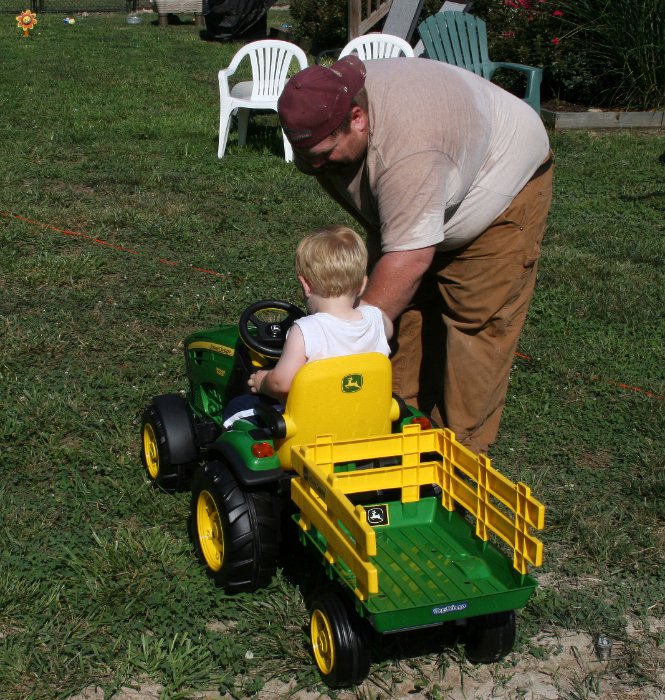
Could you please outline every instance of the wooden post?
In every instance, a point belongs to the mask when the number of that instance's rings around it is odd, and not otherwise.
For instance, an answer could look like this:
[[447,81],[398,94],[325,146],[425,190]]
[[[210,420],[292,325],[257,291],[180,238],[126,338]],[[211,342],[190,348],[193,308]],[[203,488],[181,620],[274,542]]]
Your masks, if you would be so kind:
[[365,34],[372,30],[379,21],[389,12],[393,0],[360,0],[348,0],[348,28],[347,35],[349,40]]
[[359,28],[361,21],[362,10],[361,9],[361,0],[348,0],[348,23],[347,36],[349,41],[359,35]]

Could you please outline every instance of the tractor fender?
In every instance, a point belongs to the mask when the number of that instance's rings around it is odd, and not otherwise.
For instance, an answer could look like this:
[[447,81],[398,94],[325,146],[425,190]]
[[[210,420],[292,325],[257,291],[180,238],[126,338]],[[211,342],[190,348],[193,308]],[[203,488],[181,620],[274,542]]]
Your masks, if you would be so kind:
[[245,463],[236,449],[230,444],[222,440],[218,440],[206,449],[206,460],[220,459],[226,464],[241,485],[247,488],[251,488],[268,485],[279,482],[285,475],[284,470],[280,468],[259,471],[250,469]]
[[194,462],[199,459],[199,454],[193,417],[186,401],[178,394],[167,394],[154,397],[151,403],[162,424],[166,442],[166,446],[169,462],[174,465],[179,465]]

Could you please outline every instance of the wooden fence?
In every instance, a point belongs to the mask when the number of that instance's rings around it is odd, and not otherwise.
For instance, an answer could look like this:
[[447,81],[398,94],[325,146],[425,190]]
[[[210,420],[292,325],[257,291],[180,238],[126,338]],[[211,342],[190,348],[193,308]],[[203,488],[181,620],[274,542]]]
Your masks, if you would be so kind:
[[393,0],[348,0],[348,39],[350,40],[366,33],[384,17],[390,9]]

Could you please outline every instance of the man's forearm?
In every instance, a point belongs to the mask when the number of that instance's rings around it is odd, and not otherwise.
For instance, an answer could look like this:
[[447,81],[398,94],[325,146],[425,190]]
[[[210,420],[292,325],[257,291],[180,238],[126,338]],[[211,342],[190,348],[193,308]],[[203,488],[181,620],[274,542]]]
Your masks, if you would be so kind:
[[430,265],[436,249],[432,246],[425,248],[408,251],[398,251],[386,253],[382,255],[372,270],[367,287],[361,299],[365,302],[377,306],[393,321],[397,318],[411,301],[417,289],[424,274]]

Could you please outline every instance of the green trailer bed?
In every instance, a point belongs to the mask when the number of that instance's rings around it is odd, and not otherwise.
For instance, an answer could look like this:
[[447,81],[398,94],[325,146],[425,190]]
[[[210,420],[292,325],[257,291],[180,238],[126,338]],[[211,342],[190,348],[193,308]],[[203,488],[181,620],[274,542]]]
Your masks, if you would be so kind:
[[[486,457],[475,455],[457,443],[449,430],[420,431],[416,425],[404,434],[354,442],[335,443],[325,437],[313,446],[297,448],[296,470],[300,476],[292,481],[292,497],[301,512],[295,517],[301,529],[303,542],[317,551],[331,575],[356,595],[356,609],[378,632],[394,632],[524,607],[537,583],[526,571],[526,562],[539,566],[542,559],[542,545],[528,530],[543,528],[544,506],[531,497],[528,487],[511,482],[493,468]],[[363,463],[391,459],[400,465],[365,469],[348,469],[350,458]],[[488,539],[492,531],[514,550],[513,562]],[[361,505],[352,504],[352,497],[360,492],[366,496]],[[382,492],[393,496],[397,489],[399,500],[382,500]],[[421,496],[422,489],[437,490],[437,496]],[[366,502],[373,489],[376,495]]]

